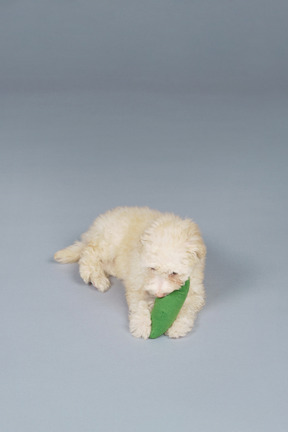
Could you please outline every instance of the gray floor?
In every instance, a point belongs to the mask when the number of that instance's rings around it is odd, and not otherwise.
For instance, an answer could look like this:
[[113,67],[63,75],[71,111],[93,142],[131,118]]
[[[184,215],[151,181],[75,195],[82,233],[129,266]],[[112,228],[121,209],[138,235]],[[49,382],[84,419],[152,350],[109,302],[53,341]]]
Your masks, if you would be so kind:
[[[162,431],[286,431],[288,426],[287,407],[287,186],[287,99],[273,96],[263,98],[211,96],[194,97],[135,92],[57,94],[51,92],[2,97],[0,116],[3,122],[0,141],[5,144],[1,159],[2,220],[1,285],[1,430],[6,432],[25,431],[143,431],[148,429]],[[51,261],[54,251],[69,244],[102,212],[117,205],[147,205],[194,218],[201,227],[208,249],[206,278],[207,304],[199,316],[195,330],[186,338],[174,341],[164,337],[151,341],[136,340],[129,333],[124,292],[120,282],[114,281],[112,289],[104,295],[84,285],[80,279],[76,265],[60,265]]]

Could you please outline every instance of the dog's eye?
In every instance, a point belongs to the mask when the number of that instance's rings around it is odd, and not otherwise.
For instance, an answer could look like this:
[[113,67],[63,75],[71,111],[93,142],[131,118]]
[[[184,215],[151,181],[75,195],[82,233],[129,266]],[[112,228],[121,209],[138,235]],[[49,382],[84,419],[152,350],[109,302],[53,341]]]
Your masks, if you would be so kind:
[[176,272],[172,272],[171,275],[174,276],[178,275],[178,273]]
[[150,267],[150,270],[155,271],[156,269],[154,267]]

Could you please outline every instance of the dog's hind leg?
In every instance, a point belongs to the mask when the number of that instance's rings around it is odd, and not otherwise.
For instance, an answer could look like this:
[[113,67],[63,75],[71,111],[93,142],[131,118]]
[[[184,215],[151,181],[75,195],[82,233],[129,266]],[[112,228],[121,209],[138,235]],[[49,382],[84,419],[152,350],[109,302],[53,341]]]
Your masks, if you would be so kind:
[[105,272],[104,273],[103,263],[101,257],[101,251],[97,243],[93,242],[90,242],[82,248],[81,255],[79,261],[79,269],[80,275],[84,282],[87,283],[91,282],[99,291],[104,292],[110,287],[110,281]]
[[72,245],[67,247],[67,248],[60,250],[54,254],[54,258],[57,262],[64,263],[74,263],[79,261],[82,249],[83,249],[84,245],[81,241],[77,241]]

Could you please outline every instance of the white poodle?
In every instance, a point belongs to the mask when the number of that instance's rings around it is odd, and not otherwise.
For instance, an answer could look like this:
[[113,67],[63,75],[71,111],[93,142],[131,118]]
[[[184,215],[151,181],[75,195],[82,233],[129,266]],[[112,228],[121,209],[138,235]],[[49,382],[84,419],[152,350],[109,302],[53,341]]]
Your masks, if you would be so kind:
[[110,286],[109,275],[114,276],[122,280],[125,286],[129,310],[130,332],[136,337],[148,338],[151,330],[151,321],[150,314],[156,297],[162,297],[181,287],[188,278],[190,278],[190,290],[177,318],[166,334],[173,338],[183,337],[192,329],[197,312],[203,307],[205,295],[203,283],[206,249],[197,225],[189,219],[183,219],[171,213],[162,213],[148,208],[128,207],[119,207],[96,218],[90,229],[81,236],[81,240],[55,254],[55,260],[62,263],[79,262],[79,268],[80,274],[85,283],[92,283],[100,292],[105,292]]

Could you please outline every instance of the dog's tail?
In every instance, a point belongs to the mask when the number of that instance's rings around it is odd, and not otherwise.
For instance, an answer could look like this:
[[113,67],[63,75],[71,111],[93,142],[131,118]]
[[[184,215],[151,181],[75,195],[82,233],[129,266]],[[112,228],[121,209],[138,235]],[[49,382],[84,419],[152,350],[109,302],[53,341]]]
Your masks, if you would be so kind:
[[55,253],[54,258],[57,262],[62,263],[74,263],[78,261],[79,261],[81,252],[84,246],[83,242],[77,241],[72,245],[67,247],[67,248],[60,250],[59,251]]

